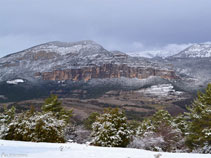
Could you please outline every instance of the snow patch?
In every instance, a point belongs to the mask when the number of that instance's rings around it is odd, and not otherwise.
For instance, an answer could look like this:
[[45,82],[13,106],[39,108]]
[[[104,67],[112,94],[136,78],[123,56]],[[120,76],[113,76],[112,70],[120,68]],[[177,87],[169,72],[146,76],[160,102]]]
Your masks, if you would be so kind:
[[148,88],[141,90],[137,91],[139,92],[155,96],[161,96],[165,97],[163,96],[175,95],[179,95],[183,93],[184,92],[176,91],[174,88],[172,84],[161,84],[157,85],[154,85],[149,88]]
[[14,80],[6,81],[7,84],[12,84],[16,85],[20,83],[24,83],[24,80],[22,79],[16,79]]

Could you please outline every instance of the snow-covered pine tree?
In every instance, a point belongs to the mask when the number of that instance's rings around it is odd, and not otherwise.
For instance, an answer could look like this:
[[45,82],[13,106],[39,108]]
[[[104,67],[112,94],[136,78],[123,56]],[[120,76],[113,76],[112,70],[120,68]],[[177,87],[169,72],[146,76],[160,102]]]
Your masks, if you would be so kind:
[[72,117],[72,112],[73,112],[72,110],[68,110],[63,108],[62,103],[63,102],[59,101],[57,96],[52,94],[49,98],[45,99],[45,102],[43,106],[42,107],[42,111],[45,112],[52,112],[54,116],[58,119],[62,119],[66,121],[67,122],[69,122],[71,115]]
[[64,137],[64,129],[66,125],[66,123],[64,120],[60,120],[55,117],[52,112],[44,113],[37,112],[31,113],[29,110],[28,112],[19,114],[20,115],[16,115],[14,119],[9,123],[8,128],[7,134],[5,135],[5,139],[8,140],[32,141],[35,142],[65,142]]
[[211,84],[210,82],[207,86],[207,87],[204,93],[200,92],[198,92],[198,96],[197,100],[201,103],[205,105],[211,106]]
[[97,117],[96,122],[94,122],[92,127],[93,129],[92,135],[93,139],[92,140],[92,144],[97,146],[112,147],[125,147],[129,144],[132,132],[128,129],[127,121],[124,113],[120,111],[120,110],[116,108],[115,109],[107,108],[109,109],[105,109],[104,113],[101,115]]
[[10,108],[9,111],[5,106],[4,112],[2,113],[0,113],[0,139],[4,139],[7,134],[9,129],[8,126],[12,121],[14,119],[15,115],[15,109],[16,111],[15,107]]
[[[202,99],[204,100],[206,99],[207,100],[208,99],[206,95],[206,98],[200,98],[201,99],[196,100],[192,106],[193,107],[188,108],[189,112],[185,114],[188,116],[189,123],[189,127],[186,142],[188,146],[189,146],[191,150],[195,150],[204,153],[211,153],[211,106],[208,104],[204,104],[205,102],[203,101],[201,102]],[[211,101],[211,97],[210,95],[210,99]]]

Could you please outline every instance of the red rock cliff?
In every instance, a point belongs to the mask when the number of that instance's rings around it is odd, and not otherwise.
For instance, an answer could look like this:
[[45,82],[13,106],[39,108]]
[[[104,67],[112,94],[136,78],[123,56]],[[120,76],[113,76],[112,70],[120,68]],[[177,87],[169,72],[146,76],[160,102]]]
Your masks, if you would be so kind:
[[104,64],[106,65],[101,66],[91,67],[86,67],[78,69],[77,69],[55,70],[55,71],[36,74],[36,76],[40,76],[45,80],[70,80],[77,81],[82,80],[87,81],[94,78],[121,78],[119,77],[135,78],[142,79],[147,78],[151,76],[158,76],[165,79],[174,79],[179,78],[175,75],[174,71],[168,70],[164,70],[151,68],[137,67],[130,67],[126,65]]

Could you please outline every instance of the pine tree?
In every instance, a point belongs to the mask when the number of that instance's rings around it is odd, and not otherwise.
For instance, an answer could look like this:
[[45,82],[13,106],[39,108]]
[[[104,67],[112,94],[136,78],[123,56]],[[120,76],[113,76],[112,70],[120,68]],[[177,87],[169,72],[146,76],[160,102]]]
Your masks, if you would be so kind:
[[[203,104],[208,102],[209,100],[206,95],[202,94],[204,95],[200,95],[200,99],[195,100],[194,104],[190,107],[188,108],[189,112],[185,114],[188,116],[189,124],[189,133],[188,133],[186,142],[188,146],[189,146],[191,150],[200,150],[205,153],[211,153],[211,108],[210,104]],[[205,98],[201,97],[204,96],[205,96]],[[204,149],[204,150],[201,149],[205,148]]]
[[211,106],[211,83],[209,84],[208,84],[206,89],[205,92],[206,93],[198,92],[198,96],[197,101],[205,105],[210,106]]
[[85,128],[89,130],[92,130],[92,125],[96,120],[97,118],[100,114],[96,112],[92,112],[94,113],[91,113],[87,119],[85,119],[84,124]]
[[123,112],[119,111],[119,109],[114,109],[108,108],[110,109],[105,109],[104,113],[98,117],[97,117],[96,121],[93,125],[92,128],[93,126],[92,138],[93,136],[92,144],[97,146],[112,147],[125,147],[129,144],[131,132],[128,128],[127,121],[126,123],[126,118]]
[[5,135],[4,139],[9,140],[29,141],[38,142],[54,142],[61,143],[65,142],[64,135],[64,129],[66,125],[65,121],[64,120],[60,120],[55,117],[52,112],[44,113],[37,112],[31,113],[31,111],[27,111],[29,112],[18,114],[11,122],[8,126],[7,134]]
[[57,96],[52,94],[49,98],[46,99],[44,105],[42,107],[42,111],[45,112],[52,112],[58,119],[62,119],[66,121],[67,122],[69,122],[70,118],[72,115],[72,110],[67,110],[63,108],[62,103],[63,102],[59,101]]
[[8,130],[9,130],[8,126],[13,120],[15,116],[15,111],[16,111],[15,107],[13,107],[10,109],[8,110],[5,106],[4,111],[3,113],[0,113],[0,138],[4,139],[7,134]]

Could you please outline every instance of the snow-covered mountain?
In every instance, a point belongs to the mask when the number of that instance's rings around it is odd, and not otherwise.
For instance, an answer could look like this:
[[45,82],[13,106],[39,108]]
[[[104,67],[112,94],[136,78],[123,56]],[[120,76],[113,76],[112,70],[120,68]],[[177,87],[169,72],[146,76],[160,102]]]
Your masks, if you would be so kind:
[[176,54],[177,54],[190,46],[192,44],[169,44],[160,48],[155,49],[155,48],[151,50],[152,49],[150,49],[143,51],[129,52],[126,54],[136,57],[141,57],[152,58],[157,57],[166,58],[170,56],[172,56]]
[[11,80],[18,77],[22,77],[33,78],[36,72],[47,72],[59,69],[68,69],[85,66],[89,64],[99,64],[105,61],[111,61],[113,54],[104,49],[103,47],[96,43],[92,41],[81,41],[79,42],[70,43],[60,42],[51,42],[43,44],[12,54],[6,56],[0,59],[0,80]]
[[159,51],[136,51],[134,52],[128,52],[127,54],[134,57],[139,57],[152,58],[156,56],[161,52]]
[[[104,85],[105,88],[101,90],[108,90],[109,85],[111,89],[117,88],[119,89],[127,87],[134,89],[138,87],[131,83],[131,79],[137,79],[141,82],[139,83],[143,88],[142,80],[152,77],[155,77],[155,78],[149,80],[146,84],[161,82],[156,77],[166,80],[173,80],[179,78],[169,66],[158,62],[143,58],[132,57],[122,52],[116,51],[111,52],[107,50],[100,45],[93,41],[80,41],[78,42],[69,43],[63,42],[52,42],[46,43],[15,53],[6,56],[0,59],[0,95],[2,95],[6,98],[14,98],[14,95],[17,94],[14,88],[18,91],[22,88],[22,96],[34,93],[37,95],[42,96],[44,91],[47,94],[57,89],[63,96],[74,91],[73,85],[77,89],[89,89],[90,86],[92,90],[98,86]],[[122,85],[123,80],[129,82]],[[104,82],[96,82],[101,79]],[[111,84],[115,80],[116,85]],[[8,91],[9,87],[12,90]],[[12,96],[9,95],[14,92]],[[38,92],[35,92],[35,88]]]
[[165,59],[165,62],[171,63],[177,73],[181,74],[182,76],[186,76],[186,78],[190,78],[194,83],[191,84],[195,85],[199,85],[203,87],[205,85],[211,82],[211,73],[210,69],[211,65],[211,44],[207,43],[203,43],[205,44],[194,44],[177,54],[169,57]]
[[171,57],[178,58],[206,58],[211,57],[211,44],[195,44],[191,46],[177,54]]
[[[52,42],[46,43],[15,53],[6,56],[0,59],[0,95],[9,100],[16,97],[24,99],[29,95],[29,100],[31,96],[36,97],[47,95],[52,92],[58,93],[64,96],[77,92],[81,90],[86,92],[86,96],[91,94],[98,95],[108,91],[116,89],[121,90],[129,90],[127,89],[137,90],[147,86],[163,84],[171,84],[174,88],[176,87],[183,91],[194,91],[211,81],[210,62],[211,64],[210,58],[193,58],[179,58],[173,56],[170,58],[146,58],[131,56],[128,54],[118,51],[108,51],[100,45],[93,41],[81,41],[70,43],[62,42]],[[203,45],[207,50],[209,49],[208,45]],[[19,96],[17,95],[20,90],[23,92]],[[153,54],[158,54],[163,52],[157,51]],[[196,50],[197,49],[189,49],[185,50]],[[94,90],[99,92],[93,92]]]
[[79,69],[87,67],[97,67],[108,64],[122,65],[124,64],[130,67],[151,67],[160,69],[158,64],[148,61],[144,59],[139,59],[128,56],[122,53],[118,53],[110,52],[105,49],[100,45],[92,41],[81,41],[79,42],[70,43],[58,42],[51,42],[43,44],[12,54],[6,56],[0,59],[0,81],[17,79],[15,78],[20,77],[24,77],[33,79],[36,73],[51,72],[58,70],[62,70]]

